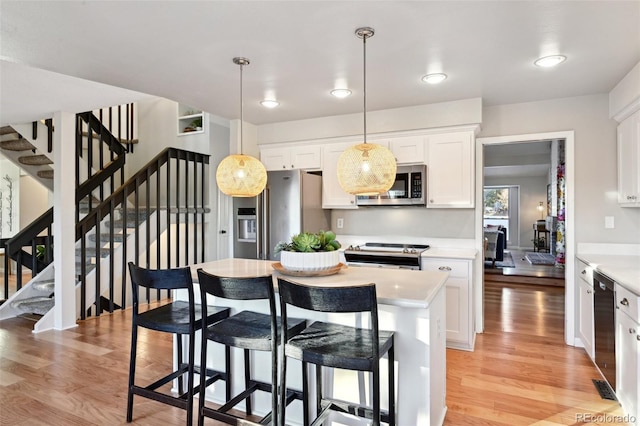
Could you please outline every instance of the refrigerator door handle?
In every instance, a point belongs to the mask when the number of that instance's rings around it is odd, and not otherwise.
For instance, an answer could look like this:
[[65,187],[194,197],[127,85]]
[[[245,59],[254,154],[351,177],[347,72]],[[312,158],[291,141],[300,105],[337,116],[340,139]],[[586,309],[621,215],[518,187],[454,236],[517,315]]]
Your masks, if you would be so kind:
[[269,260],[270,256],[269,249],[269,213],[269,207],[268,203],[269,199],[269,189],[265,187],[265,190],[258,196],[257,201],[258,218],[257,223],[257,239],[258,259]]
[[270,191],[267,186],[263,192],[262,215],[264,219],[263,230],[264,228],[263,239],[263,246],[264,260],[271,260],[271,249],[270,232],[271,234],[270,225],[271,221],[270,214]]

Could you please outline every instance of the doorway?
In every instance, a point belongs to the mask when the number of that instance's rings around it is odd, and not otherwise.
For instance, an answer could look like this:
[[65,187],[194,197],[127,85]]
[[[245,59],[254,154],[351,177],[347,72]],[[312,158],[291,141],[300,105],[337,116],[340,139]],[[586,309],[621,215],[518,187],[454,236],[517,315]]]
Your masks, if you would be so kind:
[[[476,230],[475,239],[478,253],[483,253],[483,221],[484,211],[483,207],[484,183],[484,151],[486,147],[547,141],[552,140],[559,140],[564,141],[565,151],[565,189],[566,203],[565,226],[565,297],[564,308],[565,326],[564,335],[566,344],[574,346],[575,324],[575,288],[574,284],[575,268],[574,196],[575,174],[574,147],[574,132],[570,131],[481,138],[476,139],[476,204],[475,215]],[[484,271],[482,257],[480,255],[476,264],[475,279],[476,284],[474,292],[476,315],[476,332],[482,332],[484,328]]]

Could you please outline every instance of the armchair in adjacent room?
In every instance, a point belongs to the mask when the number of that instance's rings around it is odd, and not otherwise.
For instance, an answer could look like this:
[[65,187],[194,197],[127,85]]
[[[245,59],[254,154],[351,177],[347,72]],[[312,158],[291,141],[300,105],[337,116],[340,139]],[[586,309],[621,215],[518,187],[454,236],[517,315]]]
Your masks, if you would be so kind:
[[488,226],[484,228],[484,237],[486,242],[487,240],[484,256],[485,259],[491,259],[493,267],[496,261],[502,261],[504,258],[504,250],[506,246],[506,236],[504,231],[501,226]]

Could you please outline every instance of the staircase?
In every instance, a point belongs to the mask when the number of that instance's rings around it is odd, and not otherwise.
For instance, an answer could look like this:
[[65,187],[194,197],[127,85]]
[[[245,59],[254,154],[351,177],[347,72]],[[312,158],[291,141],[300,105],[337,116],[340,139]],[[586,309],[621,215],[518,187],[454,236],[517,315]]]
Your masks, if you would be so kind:
[[[205,215],[210,211],[204,205],[208,160],[207,155],[171,148],[165,149],[125,183],[123,175],[124,155],[128,150],[89,113],[81,113],[78,118],[77,140],[76,152],[86,157],[77,159],[76,222],[76,271],[77,317],[81,319],[129,306],[131,297],[127,284],[127,263],[131,261],[146,267],[176,267],[205,260]],[[35,332],[52,328],[55,285],[53,263],[45,268],[35,267],[33,257],[16,259],[15,239],[9,254],[18,262],[17,280],[21,280],[21,267],[30,263],[35,276],[23,287],[20,281],[17,292],[4,304],[0,306],[0,319],[26,314],[42,316],[33,328]],[[50,171],[38,170],[53,177],[52,164],[34,164],[39,162],[46,163],[31,147],[19,155],[32,167],[48,167]],[[7,130],[7,146],[16,148],[29,142]],[[155,292],[142,295],[142,299],[150,301],[169,296]],[[103,164],[100,150],[104,145],[117,152],[107,154],[108,161]],[[91,163],[91,159],[101,157],[99,168]],[[44,231],[30,229],[34,239]],[[47,248],[47,259],[51,260],[51,240]],[[80,179],[80,170],[86,170],[87,179]],[[51,235],[50,224],[46,220],[39,224],[49,226],[47,234]],[[37,246],[34,242],[29,242],[33,252]],[[99,148],[91,148],[91,143],[97,143]],[[114,185],[119,174],[121,183]],[[21,235],[20,244],[27,244]],[[80,146],[80,143],[89,144],[88,148]],[[5,298],[9,291],[5,284]]]
[[0,149],[5,157],[20,165],[20,167],[51,191],[53,191],[53,169],[51,166],[53,163],[47,155],[39,153],[38,147],[26,139],[11,126],[0,127]]

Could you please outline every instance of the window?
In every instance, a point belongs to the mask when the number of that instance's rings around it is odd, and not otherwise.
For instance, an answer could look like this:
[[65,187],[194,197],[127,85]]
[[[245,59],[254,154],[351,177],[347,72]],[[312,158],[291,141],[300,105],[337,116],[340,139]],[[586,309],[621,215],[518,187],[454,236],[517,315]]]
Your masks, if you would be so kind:
[[519,222],[518,218],[519,190],[518,186],[486,186],[484,189],[484,201],[483,226],[491,225],[495,226],[499,225],[510,230],[507,234],[507,243],[514,246],[519,246]]

